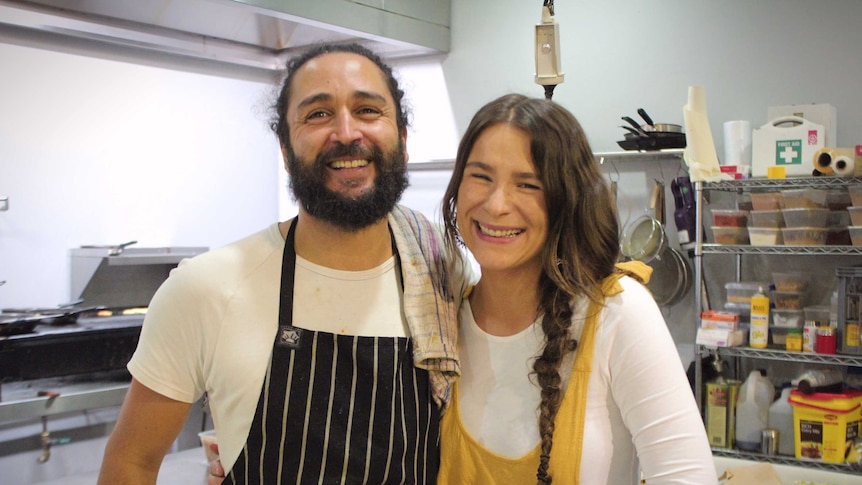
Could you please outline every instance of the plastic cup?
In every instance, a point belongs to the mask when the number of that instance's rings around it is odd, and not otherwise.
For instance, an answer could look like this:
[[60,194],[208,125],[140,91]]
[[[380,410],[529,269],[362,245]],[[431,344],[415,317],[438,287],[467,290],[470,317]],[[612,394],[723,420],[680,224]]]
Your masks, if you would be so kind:
[[198,433],[199,438],[202,446],[206,455],[207,461],[209,463],[219,458],[219,455],[210,448],[210,444],[217,444],[217,439],[215,430],[209,430]]

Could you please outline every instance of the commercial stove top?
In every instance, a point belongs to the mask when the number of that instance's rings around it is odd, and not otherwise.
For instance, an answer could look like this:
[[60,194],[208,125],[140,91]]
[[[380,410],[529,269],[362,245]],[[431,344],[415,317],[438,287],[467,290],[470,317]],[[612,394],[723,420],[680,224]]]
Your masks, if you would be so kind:
[[206,251],[207,247],[129,247],[132,242],[113,246],[84,246],[70,250],[70,298],[86,309],[113,309],[113,316],[99,316],[103,311],[83,311],[72,321],[64,321],[62,325],[39,320],[20,332],[2,332],[0,338],[0,383],[76,375],[124,369],[137,345],[144,316],[140,314],[127,314],[130,309],[145,309],[156,290],[183,259],[193,257]]
[[80,317],[75,324],[60,326],[36,325],[32,332],[0,338],[0,382],[36,379],[123,369],[136,348],[144,316],[139,315],[104,317]]

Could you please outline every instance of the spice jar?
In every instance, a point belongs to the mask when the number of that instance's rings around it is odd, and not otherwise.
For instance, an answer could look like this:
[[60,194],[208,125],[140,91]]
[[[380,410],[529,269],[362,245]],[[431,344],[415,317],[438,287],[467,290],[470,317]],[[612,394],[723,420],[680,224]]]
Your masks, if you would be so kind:
[[786,351],[791,352],[801,352],[803,347],[803,337],[801,328],[790,328],[787,332],[786,339],[785,343]]
[[834,328],[830,326],[821,326],[817,328],[816,335],[816,352],[822,354],[835,354],[837,349],[837,336]]

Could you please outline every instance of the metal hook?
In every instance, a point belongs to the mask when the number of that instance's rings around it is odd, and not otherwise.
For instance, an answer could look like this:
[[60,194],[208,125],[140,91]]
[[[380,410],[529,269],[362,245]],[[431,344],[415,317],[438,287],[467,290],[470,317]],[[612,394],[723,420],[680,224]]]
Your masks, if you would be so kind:
[[50,433],[48,430],[47,423],[48,419],[46,415],[41,417],[42,423],[42,432],[40,435],[40,441],[42,452],[42,454],[37,458],[37,462],[41,463],[45,463],[50,459],[52,442]]
[[[611,177],[611,174],[609,174],[609,179],[613,182],[618,182],[620,178],[620,174],[617,165],[611,159],[610,163],[616,175],[616,178]],[[600,166],[604,164],[605,160],[605,156],[601,156],[599,162]]]
[[[661,176],[662,182],[662,183],[666,180],[666,176],[663,169],[663,165],[660,159],[656,159],[655,161],[658,166],[659,172]],[[658,180],[655,181],[658,182]]]
[[679,167],[677,173],[677,177],[682,176],[688,175],[688,171],[683,157],[679,157]]

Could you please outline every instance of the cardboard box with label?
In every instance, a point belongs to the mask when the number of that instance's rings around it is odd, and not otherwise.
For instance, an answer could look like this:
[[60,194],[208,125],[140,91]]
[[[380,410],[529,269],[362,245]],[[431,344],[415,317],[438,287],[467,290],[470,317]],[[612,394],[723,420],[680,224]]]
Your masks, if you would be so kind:
[[753,130],[752,141],[752,177],[766,177],[770,166],[784,167],[786,176],[811,176],[814,170],[814,154],[820,149],[824,147],[825,137],[824,127],[803,118],[788,116],[772,120],[759,128]]

